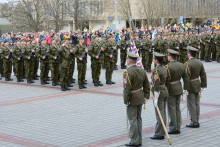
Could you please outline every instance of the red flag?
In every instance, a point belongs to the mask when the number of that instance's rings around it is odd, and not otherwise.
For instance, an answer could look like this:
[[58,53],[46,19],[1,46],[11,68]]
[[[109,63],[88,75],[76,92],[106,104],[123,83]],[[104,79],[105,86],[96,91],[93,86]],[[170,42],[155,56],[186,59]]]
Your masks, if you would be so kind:
[[87,37],[87,47],[90,43],[90,40],[88,36]]

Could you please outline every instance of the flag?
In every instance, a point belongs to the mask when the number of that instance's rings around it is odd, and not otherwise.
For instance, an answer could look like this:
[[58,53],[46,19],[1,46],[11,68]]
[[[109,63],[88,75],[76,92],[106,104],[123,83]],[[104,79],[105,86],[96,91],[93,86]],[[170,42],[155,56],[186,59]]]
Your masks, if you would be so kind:
[[90,43],[90,40],[88,36],[87,37],[87,47]]
[[[138,51],[136,47],[133,39],[131,39],[131,52],[139,56]],[[140,58],[138,58],[136,62],[137,66],[141,67],[142,68],[143,68],[142,63]]]

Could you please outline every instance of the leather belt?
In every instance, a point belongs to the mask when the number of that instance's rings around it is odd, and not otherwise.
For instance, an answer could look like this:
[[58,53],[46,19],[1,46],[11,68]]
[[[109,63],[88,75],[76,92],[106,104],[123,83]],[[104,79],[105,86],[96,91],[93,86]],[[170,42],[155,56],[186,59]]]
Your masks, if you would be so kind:
[[142,90],[142,88],[139,89],[130,91],[132,92],[130,93],[134,93]]
[[199,80],[199,78],[194,79],[190,80],[192,82]]
[[173,81],[175,82],[170,82],[171,85],[181,82],[179,81]]

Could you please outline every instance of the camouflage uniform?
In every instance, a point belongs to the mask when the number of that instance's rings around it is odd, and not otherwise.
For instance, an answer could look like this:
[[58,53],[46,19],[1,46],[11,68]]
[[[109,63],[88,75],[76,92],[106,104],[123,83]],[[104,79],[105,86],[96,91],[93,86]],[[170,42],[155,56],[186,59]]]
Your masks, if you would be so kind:
[[120,50],[120,55],[121,63],[121,67],[122,69],[126,69],[125,62],[126,64],[127,52],[128,45],[127,42],[124,40],[120,40],[119,43],[118,47]]
[[40,58],[40,68],[41,72],[40,75],[41,83],[42,85],[46,84],[50,84],[47,82],[47,79],[49,71],[49,65],[48,50],[49,46],[45,45],[41,45],[38,55]]
[[21,50],[20,46],[15,46],[13,54],[13,56],[15,59],[15,64],[16,72],[17,82],[23,82],[22,77],[23,77],[23,73],[24,69],[23,70],[24,66],[24,59],[22,55],[22,48]]
[[[12,67],[12,52],[10,52],[10,47],[5,46],[3,49],[3,53],[2,53],[4,60],[3,59],[4,72],[5,80],[8,81],[13,79],[11,79]],[[8,59],[5,58],[8,57]]]

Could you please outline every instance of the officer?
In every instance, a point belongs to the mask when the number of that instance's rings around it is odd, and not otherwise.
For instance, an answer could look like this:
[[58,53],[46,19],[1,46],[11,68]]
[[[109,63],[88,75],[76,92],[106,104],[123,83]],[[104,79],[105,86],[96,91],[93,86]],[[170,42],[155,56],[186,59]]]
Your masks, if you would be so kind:
[[87,88],[84,83],[85,83],[85,79],[87,66],[86,67],[87,61],[88,48],[83,44],[84,42],[84,40],[82,36],[78,36],[79,43],[80,44],[76,45],[75,55],[77,59],[77,65],[78,75],[78,79],[79,89]]
[[[185,126],[187,127],[196,128],[200,127],[199,123],[200,107],[200,91],[207,87],[207,79],[205,70],[203,65],[202,62],[197,59],[196,58],[196,53],[198,50],[190,46],[188,48],[188,56],[189,60],[185,63],[185,70],[186,70],[189,77],[189,81],[190,81],[189,87],[190,87],[188,91],[189,93],[187,97],[187,104],[190,115],[191,122],[189,122],[191,123]],[[199,79],[200,76],[201,82]]]
[[167,72],[168,74],[166,83],[168,90],[169,94],[168,103],[168,110],[170,119],[169,130],[168,134],[180,134],[181,120],[180,100],[180,98],[183,93],[182,84],[180,80],[183,79],[184,83],[184,91],[186,94],[189,87],[189,81],[188,76],[186,72],[183,64],[176,61],[178,53],[178,52],[175,51],[171,49],[168,49],[168,58],[169,62],[167,66],[166,64]]
[[126,54],[128,55],[127,64],[129,67],[123,74],[123,85],[124,91],[123,89],[124,104],[127,105],[127,114],[130,125],[130,133],[129,131],[130,142],[124,145],[129,146],[141,146],[142,144],[142,117],[141,119],[142,106],[145,102],[145,99],[149,99],[150,87],[149,83],[148,78],[145,71],[141,68],[136,65],[136,61],[138,57],[138,56],[133,53],[129,52]]
[[94,36],[94,43],[90,45],[89,50],[91,57],[91,64],[93,64],[92,67],[92,74],[94,86],[98,87],[99,86],[103,86],[99,80],[101,72],[101,56],[103,55],[104,49],[104,48],[99,46],[98,41],[99,40],[98,36]]
[[[154,64],[157,66],[153,69],[151,79],[152,77],[152,91],[153,89],[155,99],[154,102],[155,107],[159,106],[158,107],[159,109],[163,120],[166,127],[166,111],[167,99],[169,95],[168,92],[166,85],[165,86],[167,75],[167,70],[165,66],[163,65],[165,61],[164,60],[165,55],[161,54],[157,52],[154,52]],[[157,121],[155,129],[155,135],[150,139],[160,140],[164,139],[165,132],[162,125],[161,121],[157,112],[155,108],[156,114],[156,119]]]

